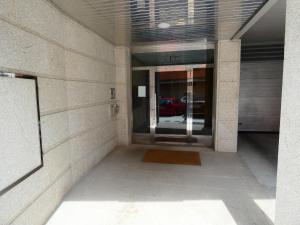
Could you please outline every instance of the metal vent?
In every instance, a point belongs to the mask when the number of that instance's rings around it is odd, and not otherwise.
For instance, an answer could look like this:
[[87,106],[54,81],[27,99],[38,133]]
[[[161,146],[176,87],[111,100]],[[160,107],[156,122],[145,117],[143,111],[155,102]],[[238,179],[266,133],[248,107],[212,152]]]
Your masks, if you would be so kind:
[[75,0],[50,0],[69,15],[87,26],[105,38],[117,44],[127,40],[134,43],[164,41],[186,41],[204,39],[211,41],[218,39],[230,39],[234,34],[246,21],[250,19],[257,10],[265,4],[267,0]]
[[284,58],[284,45],[282,44],[273,44],[271,45],[256,45],[246,46],[242,46],[242,51],[241,55],[242,61],[264,61],[279,60],[283,60]]

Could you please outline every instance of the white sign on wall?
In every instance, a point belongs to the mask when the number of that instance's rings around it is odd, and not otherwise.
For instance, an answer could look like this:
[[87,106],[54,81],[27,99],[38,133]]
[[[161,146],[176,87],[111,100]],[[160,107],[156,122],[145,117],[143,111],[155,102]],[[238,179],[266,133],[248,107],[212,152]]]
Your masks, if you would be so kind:
[[138,86],[138,97],[147,97],[146,94],[146,86]]
[[1,161],[0,166],[0,193],[4,191],[40,167],[42,164],[39,121],[36,87],[36,79],[10,78],[0,76],[0,157]]

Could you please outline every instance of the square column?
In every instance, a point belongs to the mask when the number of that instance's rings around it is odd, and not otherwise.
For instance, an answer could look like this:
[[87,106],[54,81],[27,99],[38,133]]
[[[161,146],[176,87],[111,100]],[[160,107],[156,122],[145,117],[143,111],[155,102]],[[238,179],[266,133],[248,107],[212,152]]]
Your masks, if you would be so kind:
[[277,184],[275,225],[300,225],[300,28],[300,0],[287,0],[285,46],[285,54],[283,78],[281,113],[280,129],[279,146],[278,165]]
[[241,40],[222,40],[217,43],[215,62],[214,91],[215,102],[214,109],[214,119],[215,123],[214,128],[214,145],[215,151],[224,152],[237,152],[238,124],[238,112],[239,96],[240,76]]
[[131,124],[131,83],[131,54],[129,48],[124,46],[117,46],[115,49],[116,76],[116,95],[120,109],[117,119],[118,145],[123,146],[127,146],[131,144],[131,135],[132,131]]

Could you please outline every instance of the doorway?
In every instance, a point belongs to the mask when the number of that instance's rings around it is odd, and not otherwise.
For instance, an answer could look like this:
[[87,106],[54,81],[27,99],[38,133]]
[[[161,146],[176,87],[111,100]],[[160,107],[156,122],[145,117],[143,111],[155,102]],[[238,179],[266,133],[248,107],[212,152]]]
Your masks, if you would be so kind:
[[132,90],[133,112],[133,141],[136,143],[154,142],[167,143],[171,144],[176,143],[210,146],[212,141],[212,110],[213,88],[213,65],[202,64],[200,65],[159,66],[155,67],[134,67],[132,74]]
[[187,134],[187,115],[188,111],[187,86],[187,71],[167,71],[165,72],[156,72],[155,75],[156,113],[156,121],[155,134],[170,135],[183,135]]

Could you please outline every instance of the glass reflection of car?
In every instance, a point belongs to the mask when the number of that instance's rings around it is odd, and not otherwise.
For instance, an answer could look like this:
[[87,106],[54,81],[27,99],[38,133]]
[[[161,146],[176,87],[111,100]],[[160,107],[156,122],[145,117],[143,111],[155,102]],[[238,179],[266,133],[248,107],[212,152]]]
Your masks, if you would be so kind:
[[[204,97],[200,96],[194,96],[193,99],[192,103],[204,104],[205,102],[205,101]],[[186,103],[187,101],[187,96],[184,96],[180,98],[180,100],[182,103]]]
[[[205,98],[202,96],[193,96],[193,99],[191,103],[193,104],[193,111],[194,117],[198,118],[202,118],[204,116],[205,112]],[[185,104],[187,103],[187,96],[184,96],[180,98],[180,101]]]
[[204,118],[205,112],[205,98],[201,96],[194,96],[193,101],[193,113],[194,118]]
[[174,98],[160,98],[160,113],[159,111],[160,116],[173,116],[184,115],[186,111],[186,103],[184,103],[177,99],[173,97]]

